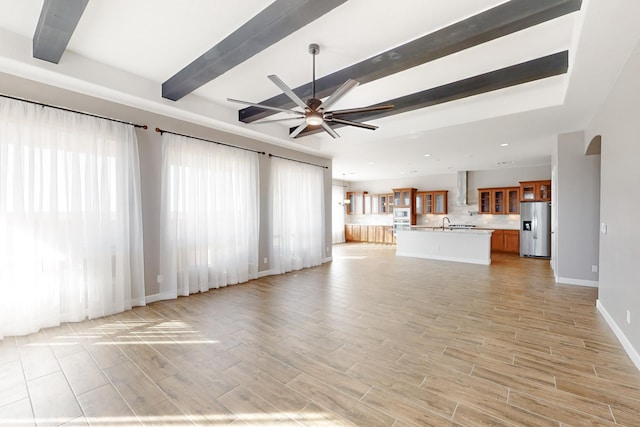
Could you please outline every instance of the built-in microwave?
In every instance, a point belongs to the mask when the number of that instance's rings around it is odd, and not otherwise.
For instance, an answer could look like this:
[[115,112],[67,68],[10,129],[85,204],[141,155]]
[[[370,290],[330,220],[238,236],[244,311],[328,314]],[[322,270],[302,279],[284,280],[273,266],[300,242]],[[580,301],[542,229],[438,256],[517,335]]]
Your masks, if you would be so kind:
[[410,220],[410,208],[394,208],[394,221],[403,219]]

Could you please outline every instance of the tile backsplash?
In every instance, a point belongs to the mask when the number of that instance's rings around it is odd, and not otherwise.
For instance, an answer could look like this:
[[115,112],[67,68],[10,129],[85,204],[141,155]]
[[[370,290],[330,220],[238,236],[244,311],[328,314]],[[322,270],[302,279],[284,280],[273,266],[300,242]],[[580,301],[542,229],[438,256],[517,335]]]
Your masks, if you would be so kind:
[[[443,217],[448,217],[451,224],[457,224],[474,225],[480,228],[511,229],[519,229],[519,215],[501,215],[477,214],[477,205],[464,206],[450,205],[448,209],[448,214],[444,215],[418,215],[416,221],[416,225],[432,226],[437,227],[442,225]],[[376,214],[368,214],[366,215],[346,215],[344,223],[375,225],[393,225],[393,217],[389,214],[384,215]]]

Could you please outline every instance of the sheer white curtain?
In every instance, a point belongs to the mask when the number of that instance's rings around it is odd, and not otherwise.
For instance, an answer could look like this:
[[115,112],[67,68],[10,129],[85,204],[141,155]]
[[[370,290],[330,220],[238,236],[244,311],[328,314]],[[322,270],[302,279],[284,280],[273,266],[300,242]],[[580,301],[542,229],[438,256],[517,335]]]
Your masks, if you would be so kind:
[[345,242],[345,208],[343,203],[345,196],[343,185],[334,185],[332,187],[332,242],[333,244]]
[[162,279],[160,290],[161,298],[171,298],[247,281],[257,277],[258,267],[259,209],[259,178],[258,153],[220,145],[168,133],[163,133],[163,155],[160,259]]
[[143,261],[138,152],[135,134],[132,126],[0,97],[0,336],[21,335],[68,321],[78,321],[123,311],[135,305],[144,305]]
[[272,233],[271,270],[278,273],[282,273],[322,264],[325,241],[324,186],[323,168],[298,162],[272,157],[271,162],[271,211]]

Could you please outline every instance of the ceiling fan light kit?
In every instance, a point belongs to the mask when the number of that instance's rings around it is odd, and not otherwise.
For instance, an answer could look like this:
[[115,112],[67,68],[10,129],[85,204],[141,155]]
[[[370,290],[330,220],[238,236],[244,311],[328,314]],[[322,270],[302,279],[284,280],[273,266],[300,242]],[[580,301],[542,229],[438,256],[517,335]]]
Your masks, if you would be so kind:
[[342,117],[346,115],[393,109],[394,105],[385,105],[330,111],[328,109],[358,85],[357,81],[349,79],[324,101],[316,98],[315,56],[320,52],[319,44],[311,43],[308,49],[313,58],[312,67],[312,97],[305,102],[287,85],[276,75],[269,75],[268,78],[286,94],[302,111],[284,109],[263,104],[248,102],[235,99],[227,98],[229,102],[234,102],[289,114],[295,116],[288,118],[255,122],[256,124],[295,119],[303,119],[302,123],[288,135],[294,139],[309,126],[319,126],[334,138],[340,137],[328,123],[333,122],[371,130],[375,130],[378,126],[352,121]]
[[317,126],[318,126],[322,124],[324,120],[322,116],[319,112],[315,111],[311,111],[306,115],[305,120],[305,121],[308,125]]

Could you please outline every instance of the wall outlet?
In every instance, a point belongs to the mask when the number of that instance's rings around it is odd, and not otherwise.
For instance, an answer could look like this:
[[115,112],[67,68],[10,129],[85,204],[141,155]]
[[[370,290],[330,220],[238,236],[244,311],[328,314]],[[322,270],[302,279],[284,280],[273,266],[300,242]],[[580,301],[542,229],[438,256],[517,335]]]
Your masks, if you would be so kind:
[[592,265],[592,271],[593,273],[597,273],[598,271],[598,266],[596,265]]
[[600,228],[601,233],[603,234],[607,234],[607,224],[603,223],[601,223]]
[[630,310],[627,310],[626,313],[626,320],[629,325],[631,322]]
[[329,246],[327,246],[326,249],[326,254],[330,253],[329,252]]
[[268,262],[268,258],[266,257],[264,257],[263,262],[265,264],[269,263]]
[[158,274],[157,277],[157,283],[160,284],[162,283],[163,278],[161,274]]

